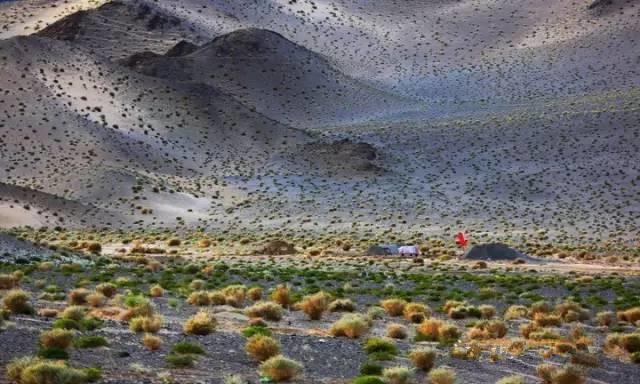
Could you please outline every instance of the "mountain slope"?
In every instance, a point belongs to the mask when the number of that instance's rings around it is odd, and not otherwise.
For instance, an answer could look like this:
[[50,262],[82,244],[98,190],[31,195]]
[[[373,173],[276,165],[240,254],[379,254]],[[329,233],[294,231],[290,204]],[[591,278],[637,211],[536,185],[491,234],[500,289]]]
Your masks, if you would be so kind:
[[344,75],[333,67],[327,59],[291,42],[274,32],[258,29],[243,29],[218,37],[188,55],[178,57],[150,55],[139,55],[125,62],[134,69],[149,76],[210,85],[232,95],[240,102],[255,109],[259,112],[284,123],[299,127],[313,127],[356,122],[404,110],[413,104],[409,101],[377,90]]

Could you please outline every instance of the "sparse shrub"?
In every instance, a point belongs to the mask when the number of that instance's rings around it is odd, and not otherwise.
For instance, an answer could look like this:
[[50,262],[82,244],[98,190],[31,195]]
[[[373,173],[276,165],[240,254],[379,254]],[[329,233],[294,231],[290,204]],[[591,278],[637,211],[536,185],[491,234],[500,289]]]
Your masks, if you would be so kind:
[[268,336],[258,334],[249,338],[245,346],[245,349],[250,356],[259,361],[264,361],[272,357],[280,354],[281,348],[279,343],[274,339]]
[[618,311],[617,316],[620,321],[624,321],[629,323],[632,324],[636,324],[636,322],[640,321],[640,307],[635,307],[622,311]]
[[55,348],[66,349],[72,344],[74,336],[74,332],[69,330],[59,329],[54,329],[42,332],[40,336],[40,344],[45,348]]
[[187,320],[183,326],[184,332],[188,334],[199,335],[207,335],[211,333],[215,330],[217,323],[215,319],[212,315],[207,312],[203,312],[201,311]]
[[559,354],[570,354],[576,351],[576,349],[571,343],[565,342],[559,342],[554,345],[554,352],[558,353]]
[[386,329],[388,337],[396,339],[403,339],[407,338],[408,334],[407,328],[403,325],[401,324],[393,323],[388,325]]
[[529,323],[521,324],[519,328],[520,333],[524,338],[529,339],[532,333],[540,330],[540,327],[534,322],[527,322]]
[[399,366],[397,367],[393,367],[385,368],[383,372],[383,376],[389,384],[405,384],[410,382],[413,372],[411,368]]
[[366,315],[369,319],[373,320],[382,318],[385,312],[383,308],[377,306],[373,306],[368,309]]
[[595,367],[599,365],[599,361],[597,355],[584,351],[576,350],[571,353],[571,364],[577,364],[591,367]]
[[85,349],[88,348],[96,348],[105,346],[109,345],[107,341],[104,337],[100,336],[82,336],[75,340],[74,345],[77,348]]
[[503,338],[506,334],[508,330],[506,325],[503,321],[497,320],[493,320],[489,321],[481,321],[475,324],[469,332],[469,338],[479,340],[492,339],[496,339]]
[[247,295],[251,301],[258,301],[262,300],[263,292],[262,288],[258,287],[252,287],[247,291]]
[[115,296],[117,292],[117,288],[114,284],[108,283],[101,283],[103,284],[99,284],[96,288],[96,291],[102,294],[108,298],[111,298]]
[[455,325],[435,319],[427,319],[416,327],[417,339],[421,341],[437,341],[443,344],[449,344],[455,342],[460,336],[460,332]]
[[188,342],[183,341],[177,343],[173,345],[172,349],[172,353],[177,354],[185,354],[200,355],[204,355],[205,351],[201,345],[196,344]]
[[164,290],[160,285],[157,284],[149,288],[149,295],[152,297],[160,297],[164,296],[165,291]]
[[283,314],[283,310],[282,306],[276,303],[263,301],[255,304],[245,310],[246,315],[252,318],[256,318],[259,317],[267,320],[274,321],[281,321]]
[[371,356],[372,355],[378,360],[387,360],[387,357],[393,356],[397,355],[398,351],[396,345],[393,341],[385,339],[374,337],[375,338],[370,338],[365,342],[364,349],[367,354]]
[[88,290],[84,288],[79,288],[73,290],[69,292],[69,303],[73,305],[82,305],[87,304],[87,297],[92,293]]
[[496,313],[496,310],[494,306],[484,304],[486,305],[480,305],[478,308],[480,312],[483,319],[490,319],[494,317]]
[[398,299],[392,298],[394,299],[387,299],[380,302],[381,307],[383,308],[388,315],[393,316],[401,316],[407,303],[404,299]]
[[197,359],[197,356],[189,354],[168,354],[165,359],[169,366],[176,368],[185,368],[192,367],[195,363]]
[[456,380],[456,373],[452,369],[442,368],[437,368],[428,373],[429,384],[454,384]]
[[528,308],[522,305],[511,305],[506,311],[504,315],[504,319],[506,320],[510,320],[521,319],[526,318],[528,313]]
[[615,325],[616,325],[616,319],[617,321],[616,315],[614,312],[610,311],[604,311],[596,314],[596,319],[599,325],[602,326],[611,327]]
[[195,279],[191,281],[189,285],[189,289],[193,291],[203,290],[205,288],[206,284],[207,283],[203,280],[199,279]]
[[555,311],[565,322],[584,321],[589,319],[589,312],[584,309],[577,303],[568,301],[562,303],[556,304]]
[[437,357],[436,351],[430,348],[422,348],[410,351],[409,357],[415,367],[421,370],[426,372],[432,369],[435,363],[436,355]]
[[640,352],[640,333],[622,334],[617,333],[608,335],[605,341],[605,348],[610,349],[617,347],[622,349],[630,353]]
[[6,274],[0,274],[0,290],[9,290],[14,288],[17,287],[18,283],[18,279],[14,275]]
[[279,304],[283,307],[286,308],[293,303],[293,300],[290,289],[285,285],[279,285],[272,291],[270,296],[271,300]]
[[246,337],[249,338],[255,335],[260,335],[271,336],[271,332],[267,327],[263,326],[250,326],[242,330],[242,334]]
[[81,384],[85,383],[90,379],[84,371],[72,368],[60,361],[54,361],[28,357],[12,361],[7,368],[7,374],[10,379],[20,384]]
[[301,374],[303,367],[301,364],[293,360],[287,358],[281,355],[278,355],[270,358],[260,365],[260,373],[266,376],[277,382],[288,381],[296,377]]
[[552,372],[551,377],[551,384],[584,384],[586,381],[583,370],[575,365],[569,364],[557,369]]
[[107,300],[106,296],[98,292],[95,292],[90,294],[86,297],[86,301],[90,306],[95,308],[104,306]]
[[523,377],[518,375],[515,375],[511,376],[505,377],[497,381],[496,384],[525,384],[525,381]]
[[225,296],[225,302],[229,305],[235,307],[241,307],[246,298],[247,288],[243,285],[231,285],[224,288],[222,292]]
[[73,320],[78,322],[85,318],[86,311],[84,307],[80,306],[68,306],[61,312],[57,315],[62,319]]
[[28,314],[33,313],[33,309],[30,303],[30,297],[28,293],[22,290],[18,289],[14,289],[7,292],[3,299],[3,303],[5,308],[9,311],[15,314]]
[[215,306],[224,305],[226,304],[226,298],[224,294],[220,291],[213,291],[208,293],[210,304]]
[[630,355],[630,360],[631,362],[636,364],[640,364],[640,352],[635,352]]
[[210,298],[208,292],[204,291],[196,291],[191,293],[187,299],[188,304],[192,305],[201,306],[207,306],[211,304]]
[[367,332],[369,328],[368,320],[363,316],[359,314],[345,314],[337,321],[333,324],[329,332],[334,336],[338,337],[342,336],[350,338],[357,338],[361,336]]
[[173,238],[167,241],[167,246],[172,247],[180,246],[181,242],[181,240],[177,238]]
[[356,307],[352,300],[348,299],[337,299],[330,303],[328,308],[330,312],[352,312],[354,311]]
[[403,311],[403,315],[405,319],[414,323],[420,323],[425,319],[431,317],[431,309],[427,306],[423,304],[419,303],[409,303],[405,305]]
[[360,374],[366,376],[370,375],[374,375],[378,376],[382,375],[383,370],[383,366],[377,363],[373,362],[366,362],[361,366],[360,370]]
[[161,338],[153,335],[151,334],[145,334],[142,340],[143,345],[148,349],[152,351],[154,351],[160,349],[163,343]]
[[158,315],[151,316],[139,316],[134,318],[129,321],[129,327],[131,331],[136,332],[157,333],[162,326],[163,320],[162,316]]
[[312,320],[318,320],[322,317],[322,313],[328,309],[329,302],[330,298],[328,294],[322,291],[312,295],[306,296],[298,303],[299,308]]

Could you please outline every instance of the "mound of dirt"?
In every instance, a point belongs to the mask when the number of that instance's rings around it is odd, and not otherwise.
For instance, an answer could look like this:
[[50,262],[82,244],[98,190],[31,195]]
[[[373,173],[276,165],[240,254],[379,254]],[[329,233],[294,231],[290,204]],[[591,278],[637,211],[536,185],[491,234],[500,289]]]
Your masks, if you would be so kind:
[[184,40],[182,40],[177,44],[166,52],[166,57],[178,57],[185,56],[196,51],[200,47],[197,45]]
[[510,261],[523,260],[527,262],[540,262],[540,260],[529,256],[513,248],[501,243],[490,243],[488,244],[481,244],[473,246],[465,255],[465,259],[473,260],[492,261]]

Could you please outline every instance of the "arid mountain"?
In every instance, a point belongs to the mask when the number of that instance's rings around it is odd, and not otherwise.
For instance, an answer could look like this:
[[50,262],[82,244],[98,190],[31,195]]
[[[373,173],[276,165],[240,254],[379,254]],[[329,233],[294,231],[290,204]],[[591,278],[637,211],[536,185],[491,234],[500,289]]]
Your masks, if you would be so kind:
[[[461,224],[477,233],[505,237],[542,233],[562,239],[628,239],[637,236],[639,153],[638,3],[634,1],[494,1],[337,1],[215,0],[153,1],[149,0],[41,2],[33,1],[0,3],[0,148],[0,177],[4,187],[1,213],[11,225],[59,224],[61,216],[69,225],[196,226],[217,229],[289,228],[302,231],[333,230],[371,233],[391,226],[408,231],[448,233]],[[58,198],[68,203],[56,209]]]

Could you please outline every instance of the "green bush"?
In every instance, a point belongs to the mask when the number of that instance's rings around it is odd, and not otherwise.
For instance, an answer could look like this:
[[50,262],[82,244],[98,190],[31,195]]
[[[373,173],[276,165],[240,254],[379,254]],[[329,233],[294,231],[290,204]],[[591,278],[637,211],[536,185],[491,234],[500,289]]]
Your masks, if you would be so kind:
[[376,376],[362,376],[355,378],[352,382],[352,384],[386,384],[382,379]]
[[197,356],[189,354],[168,354],[165,359],[169,366],[175,368],[187,368],[193,366],[197,360]]
[[195,344],[187,342],[179,342],[174,344],[171,351],[175,354],[187,354],[204,355],[205,351],[201,345]]
[[75,340],[74,345],[77,348],[85,349],[86,348],[96,348],[105,346],[109,345],[107,341],[104,337],[100,336],[82,336]]

